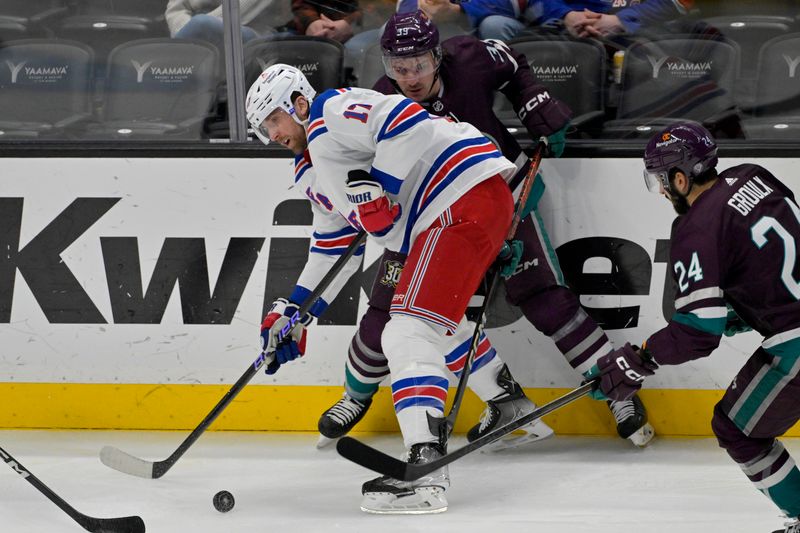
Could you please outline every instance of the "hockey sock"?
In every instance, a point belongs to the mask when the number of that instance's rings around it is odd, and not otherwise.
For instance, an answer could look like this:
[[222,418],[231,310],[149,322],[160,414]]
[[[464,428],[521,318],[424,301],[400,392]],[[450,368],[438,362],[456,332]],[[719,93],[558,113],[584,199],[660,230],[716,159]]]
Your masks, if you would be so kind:
[[[503,364],[486,335],[482,333],[480,337],[478,347],[472,363],[469,383],[469,388],[484,401],[492,399],[505,391],[497,383],[496,378],[501,369]],[[463,370],[471,344],[475,326],[474,322],[462,320],[453,336],[447,338],[448,343],[445,349],[445,361],[449,370],[458,378]]]
[[362,401],[368,400],[377,392],[380,383],[389,373],[388,363],[384,354],[370,348],[363,342],[359,331],[354,335],[349,348],[345,371],[345,389],[352,398]]
[[767,454],[746,463],[739,465],[757,489],[763,493],[769,498],[789,517],[795,517],[800,516],[800,473],[793,459],[780,441],[776,440]]
[[448,388],[448,382],[442,354],[443,341],[445,334],[444,328],[420,319],[397,314],[393,315],[383,332],[382,343],[391,368],[392,396],[394,406],[406,448],[417,443],[438,441],[438,431],[435,435],[428,422],[428,414],[435,417],[443,417]]

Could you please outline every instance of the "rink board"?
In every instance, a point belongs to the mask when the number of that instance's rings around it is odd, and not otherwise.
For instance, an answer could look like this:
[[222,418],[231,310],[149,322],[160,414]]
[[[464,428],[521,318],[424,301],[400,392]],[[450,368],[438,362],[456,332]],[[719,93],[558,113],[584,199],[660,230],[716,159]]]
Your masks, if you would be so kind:
[[[0,175],[0,333],[0,394],[5,408],[0,415],[0,427],[183,429],[194,427],[258,354],[258,326],[266,305],[290,289],[305,258],[311,223],[302,191],[292,189],[292,161],[282,159],[7,159]],[[671,290],[665,291],[669,229],[674,214],[665,200],[644,190],[639,159],[573,159],[544,162],[546,189],[540,211],[563,267],[587,308],[604,322],[613,343],[640,342],[671,314]],[[319,325],[311,330],[306,358],[285,367],[274,377],[259,375],[214,426],[220,429],[314,430],[319,412],[339,396],[346,348],[366,305],[366,294],[380,249],[369,244],[362,272],[349,284]],[[662,370],[647,382],[644,395],[658,431],[673,434],[709,434],[710,409],[760,339],[753,333],[725,339],[713,357]],[[541,402],[577,385],[577,379],[549,339],[536,332],[520,314],[500,301],[491,311],[489,335],[519,381]],[[560,433],[606,433],[614,429],[604,406],[585,401],[548,419]],[[386,396],[365,424],[365,429],[388,432],[397,428]],[[763,164],[799,192],[794,159],[765,159]],[[480,410],[479,402],[470,397],[463,419],[475,420]],[[728,159],[720,162],[722,168],[741,162]]]

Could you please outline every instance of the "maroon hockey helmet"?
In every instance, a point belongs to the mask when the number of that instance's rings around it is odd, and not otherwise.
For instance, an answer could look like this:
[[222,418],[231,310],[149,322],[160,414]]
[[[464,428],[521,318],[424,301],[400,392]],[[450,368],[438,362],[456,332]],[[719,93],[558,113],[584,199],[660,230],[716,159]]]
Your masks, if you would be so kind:
[[644,157],[645,168],[644,175],[647,188],[652,192],[659,193],[662,186],[665,191],[671,192],[669,175],[671,171],[678,170],[685,174],[691,183],[693,179],[717,165],[718,160],[716,143],[710,132],[701,125],[694,122],[685,121],[673,124],[651,138],[645,150]]
[[[380,40],[386,74],[393,79],[401,79],[405,77],[422,76],[435,72],[441,62],[442,54],[437,26],[420,10],[410,13],[397,13],[391,16],[386,25]],[[407,58],[411,61],[402,61]]]

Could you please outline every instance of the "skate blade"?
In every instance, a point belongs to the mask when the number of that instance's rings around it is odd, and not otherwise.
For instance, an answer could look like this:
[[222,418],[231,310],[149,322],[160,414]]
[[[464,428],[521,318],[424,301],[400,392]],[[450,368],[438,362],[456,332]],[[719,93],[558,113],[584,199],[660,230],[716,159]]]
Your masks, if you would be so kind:
[[316,449],[321,450],[327,449],[331,449],[331,445],[336,443],[340,438],[329,438],[321,434],[320,433],[318,440],[316,444]]
[[627,438],[635,445],[640,448],[646,447],[651,443],[655,436],[655,431],[651,424],[648,422]]
[[414,494],[398,497],[389,493],[366,493],[360,507],[364,513],[386,515],[407,515],[436,514],[445,512],[448,508],[448,504],[444,494],[444,489],[438,487],[424,487],[416,489]]
[[524,427],[517,431],[512,433],[506,437],[486,446],[485,451],[493,453],[516,448],[532,443],[548,439],[554,435],[554,431],[547,425],[539,420],[533,423]]

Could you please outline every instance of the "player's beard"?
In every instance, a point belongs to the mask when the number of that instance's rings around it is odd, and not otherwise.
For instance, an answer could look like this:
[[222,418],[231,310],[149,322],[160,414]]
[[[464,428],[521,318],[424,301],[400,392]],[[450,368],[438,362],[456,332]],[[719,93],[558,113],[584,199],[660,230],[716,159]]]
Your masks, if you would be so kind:
[[672,193],[669,197],[674,209],[678,215],[684,215],[689,212],[690,206],[686,197],[681,195],[677,193]]

